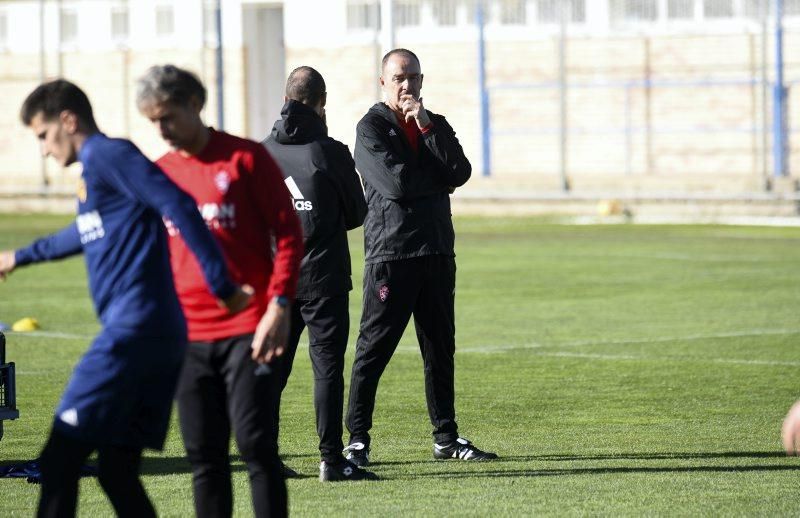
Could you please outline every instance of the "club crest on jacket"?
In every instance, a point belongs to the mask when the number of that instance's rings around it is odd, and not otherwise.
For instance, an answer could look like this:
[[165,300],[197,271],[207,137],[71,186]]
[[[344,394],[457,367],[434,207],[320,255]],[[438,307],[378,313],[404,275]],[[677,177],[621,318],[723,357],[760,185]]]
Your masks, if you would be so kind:
[[214,177],[214,183],[217,188],[222,194],[226,194],[229,188],[231,183],[231,179],[229,174],[225,171],[219,171]]

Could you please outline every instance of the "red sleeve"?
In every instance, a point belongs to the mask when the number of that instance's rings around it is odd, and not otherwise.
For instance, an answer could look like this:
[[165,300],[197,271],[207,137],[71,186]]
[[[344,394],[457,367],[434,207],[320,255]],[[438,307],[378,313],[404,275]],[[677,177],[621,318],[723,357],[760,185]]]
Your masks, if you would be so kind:
[[275,239],[276,249],[273,270],[268,289],[268,300],[277,295],[283,295],[293,299],[295,295],[301,260],[304,253],[302,227],[292,205],[290,194],[285,184],[279,167],[265,149],[256,143],[253,147],[253,181],[256,203]]

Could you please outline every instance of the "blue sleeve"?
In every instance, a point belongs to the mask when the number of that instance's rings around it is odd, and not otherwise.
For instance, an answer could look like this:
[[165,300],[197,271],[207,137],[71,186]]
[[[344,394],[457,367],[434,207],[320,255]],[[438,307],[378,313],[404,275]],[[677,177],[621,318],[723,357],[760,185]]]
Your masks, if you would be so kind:
[[120,147],[115,154],[105,156],[114,159],[103,168],[105,180],[122,194],[151,208],[170,220],[179,230],[183,238],[198,260],[209,288],[216,297],[224,299],[232,295],[236,288],[235,284],[231,281],[222,251],[199,212],[195,200],[173,183],[159,167],[148,159],[130,141],[118,140],[114,142]]
[[82,253],[82,246],[79,233],[75,221],[73,223],[61,230],[51,235],[38,239],[26,247],[15,250],[15,261],[17,266],[22,266],[33,263],[59,259]]

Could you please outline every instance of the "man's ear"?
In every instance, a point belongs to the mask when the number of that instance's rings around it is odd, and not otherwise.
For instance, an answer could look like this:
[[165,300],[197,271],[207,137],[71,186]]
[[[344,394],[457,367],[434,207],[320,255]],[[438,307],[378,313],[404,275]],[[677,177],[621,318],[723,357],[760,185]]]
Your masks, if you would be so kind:
[[202,102],[197,96],[193,95],[189,100],[189,105],[192,109],[194,111],[199,115],[203,108],[203,104]]
[[422,86],[424,78],[424,74],[420,74],[420,89]]
[[326,106],[327,100],[327,92],[323,93],[320,99],[320,107],[323,108]]
[[76,133],[78,129],[78,119],[75,113],[69,110],[63,110],[59,115],[59,120],[60,124],[64,127],[67,133],[71,135]]

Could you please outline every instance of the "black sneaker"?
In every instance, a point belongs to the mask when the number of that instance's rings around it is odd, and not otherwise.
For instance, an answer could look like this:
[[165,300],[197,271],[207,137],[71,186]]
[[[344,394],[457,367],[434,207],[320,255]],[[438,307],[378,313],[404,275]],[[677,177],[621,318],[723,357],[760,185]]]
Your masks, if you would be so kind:
[[320,470],[319,479],[321,482],[332,481],[348,481],[371,480],[378,480],[379,478],[376,474],[360,468],[352,462],[344,459],[342,462],[334,464],[323,461],[320,464]]
[[434,444],[433,455],[435,459],[453,459],[479,461],[497,459],[497,454],[483,451],[477,448],[469,441],[459,437],[456,441],[446,444]]
[[285,479],[292,478],[300,478],[300,476],[298,472],[289,467],[281,461],[281,471]]
[[368,465],[369,461],[369,449],[363,442],[357,442],[349,445],[342,451],[346,459],[358,467],[363,467]]

